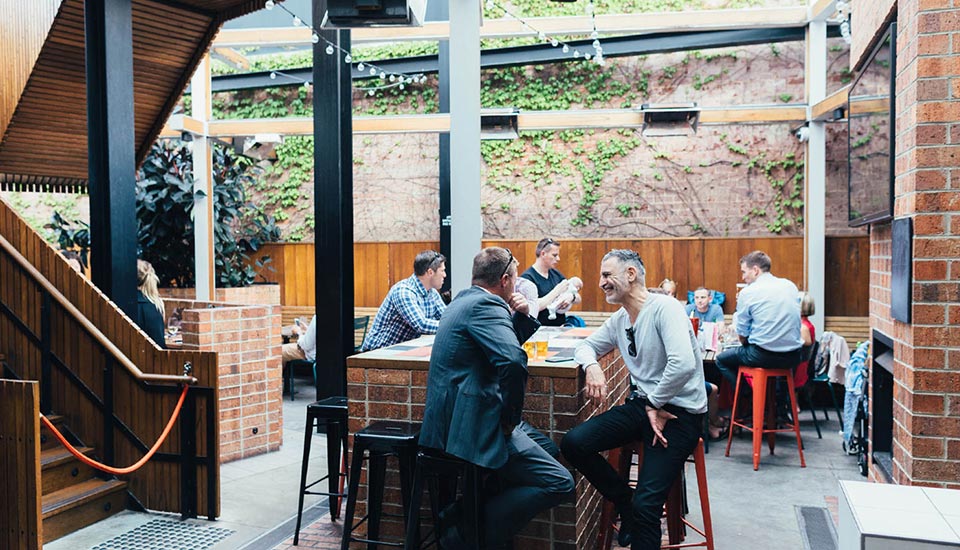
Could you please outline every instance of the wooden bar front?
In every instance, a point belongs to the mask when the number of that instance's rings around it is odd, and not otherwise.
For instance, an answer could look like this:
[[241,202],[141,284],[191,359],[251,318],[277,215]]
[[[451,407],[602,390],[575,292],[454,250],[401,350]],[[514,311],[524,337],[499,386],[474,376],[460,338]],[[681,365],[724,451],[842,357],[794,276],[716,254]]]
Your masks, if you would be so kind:
[[[358,355],[348,358],[348,390],[351,434],[378,420],[422,421],[425,401],[431,337],[424,337],[407,343]],[[541,360],[530,360],[524,419],[547,435],[558,445],[567,431],[616,403],[622,403],[629,386],[626,368],[618,352],[614,351],[601,359],[610,390],[607,402],[600,408],[585,398],[582,372],[573,361],[555,363]],[[595,548],[597,544],[601,497],[582,475],[574,471],[575,498],[535,518],[515,541],[514,547],[526,550],[553,549]],[[390,463],[383,512],[401,515],[399,484],[395,464]],[[397,518],[385,517],[380,533],[400,538],[404,531]],[[364,517],[366,499],[366,477],[364,473],[358,500],[357,517]],[[591,329],[573,329],[589,333]],[[551,343],[551,354],[556,352]]]

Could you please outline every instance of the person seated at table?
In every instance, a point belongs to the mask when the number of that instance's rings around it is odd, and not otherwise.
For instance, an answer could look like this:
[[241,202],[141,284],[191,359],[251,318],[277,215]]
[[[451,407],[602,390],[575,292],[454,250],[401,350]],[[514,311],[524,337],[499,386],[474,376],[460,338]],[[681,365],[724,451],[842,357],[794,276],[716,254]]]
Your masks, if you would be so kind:
[[[441,321],[432,349],[427,380],[426,400],[419,440],[421,447],[435,449],[495,472],[502,490],[482,502],[486,548],[499,548],[506,544],[537,514],[558,504],[574,491],[571,473],[531,438],[521,424],[527,374],[527,356],[519,343],[529,337],[537,327],[535,322],[520,334],[511,319],[510,309],[526,317],[527,300],[515,291],[516,261],[508,249],[489,247],[477,254],[473,262],[471,287],[460,292],[451,303]],[[460,507],[453,505],[446,516],[440,535],[441,547],[449,549],[467,548],[462,533]]]
[[305,328],[303,324],[297,319],[292,330],[297,333],[298,337],[296,341],[288,343],[282,345],[282,366],[285,368],[288,362],[294,360],[316,361],[316,353],[317,316],[313,315],[308,327]]
[[446,276],[445,257],[440,253],[429,249],[419,253],[415,258],[413,264],[414,274],[392,286],[378,310],[370,330],[367,334],[361,347],[361,351],[368,351],[392,345],[437,332],[439,321],[446,307],[439,292]]
[[671,297],[676,298],[677,286],[676,282],[666,277],[663,281],[661,281],[658,287],[659,288],[664,291],[665,294]]
[[704,322],[717,323],[721,324],[718,328],[722,328],[724,317],[723,310],[719,305],[711,303],[713,296],[713,292],[701,286],[694,291],[694,303],[686,305],[686,312],[689,317],[697,317],[702,325]]
[[[547,307],[563,294],[571,291],[569,282],[560,271],[556,269],[560,259],[560,242],[548,237],[540,240],[535,248],[536,260],[529,268],[522,273],[521,277],[529,280],[537,286],[539,299],[538,304],[538,321],[545,326],[564,326],[566,319],[566,314],[558,313],[554,319],[550,319]],[[565,299],[558,305],[558,309],[568,310],[573,305],[579,303],[583,300],[578,292],[573,291],[573,301]]]
[[807,292],[801,292],[799,298],[800,303],[802,354],[804,359],[797,367],[794,377],[794,382],[796,389],[805,385],[809,378],[809,373],[808,369],[810,361],[816,359],[809,356],[810,351],[816,339],[816,330],[813,324],[809,319],[815,312],[815,303],[813,297]]
[[[569,431],[560,442],[563,456],[585,476],[603,496],[613,502],[622,518],[618,543],[636,550],[659,549],[661,540],[661,515],[668,491],[700,439],[707,402],[700,349],[683,307],[677,300],[647,291],[645,280],[645,268],[638,253],[620,249],[607,252],[601,263],[600,286],[608,303],[622,306],[600,328],[576,347],[575,359],[585,370],[585,394],[594,402],[603,403],[607,396],[607,381],[597,358],[615,349],[619,350],[635,389],[623,404],[614,406]],[[617,473],[600,453],[633,442],[641,442],[644,454],[635,491]]]
[[738,370],[740,365],[764,368],[784,368],[795,369],[801,360],[801,319],[797,286],[787,279],[775,277],[770,271],[772,263],[768,255],[761,251],[754,251],[740,258],[740,267],[743,281],[748,285],[738,293],[734,327],[742,345],[722,352],[717,355],[715,362],[720,373],[735,387]]
[[164,334],[165,329],[164,324],[164,304],[158,290],[158,278],[152,265],[147,261],[137,259],[138,290],[137,295],[137,324],[159,347],[166,349]]

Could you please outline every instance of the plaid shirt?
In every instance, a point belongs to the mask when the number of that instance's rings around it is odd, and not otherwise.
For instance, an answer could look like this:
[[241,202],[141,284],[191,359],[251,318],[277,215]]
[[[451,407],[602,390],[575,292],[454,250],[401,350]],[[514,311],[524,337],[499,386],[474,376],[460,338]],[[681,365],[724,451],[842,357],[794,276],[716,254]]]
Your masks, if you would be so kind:
[[438,331],[439,320],[445,309],[445,305],[437,289],[427,290],[414,274],[409,277],[395,284],[390,290],[375,316],[372,327],[364,340],[361,351],[368,351],[414,339],[425,334],[434,334]]

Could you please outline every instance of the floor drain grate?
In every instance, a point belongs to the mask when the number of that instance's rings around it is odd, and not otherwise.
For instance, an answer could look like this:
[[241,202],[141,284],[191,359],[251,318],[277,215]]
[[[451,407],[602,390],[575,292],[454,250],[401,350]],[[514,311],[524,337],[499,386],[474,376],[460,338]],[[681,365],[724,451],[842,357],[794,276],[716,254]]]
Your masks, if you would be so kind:
[[827,507],[797,506],[796,511],[805,550],[838,550],[837,535]]
[[206,550],[235,532],[228,529],[209,527],[173,520],[155,519],[128,532],[95,546],[90,550]]

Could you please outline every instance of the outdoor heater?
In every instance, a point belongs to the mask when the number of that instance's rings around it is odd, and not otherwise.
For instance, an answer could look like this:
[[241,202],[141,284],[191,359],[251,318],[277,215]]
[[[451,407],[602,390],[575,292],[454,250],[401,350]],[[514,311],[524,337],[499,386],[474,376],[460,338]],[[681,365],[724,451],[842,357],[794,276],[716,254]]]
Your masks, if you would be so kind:
[[696,103],[687,103],[683,104],[671,104],[659,105],[643,104],[640,109],[643,117],[642,136],[647,137],[680,136],[691,136],[695,134],[699,123],[700,111]]
[[482,109],[480,115],[481,121],[480,140],[511,140],[519,138],[519,130],[518,117],[519,109],[510,107],[512,108],[490,109]]
[[423,25],[426,6],[426,0],[328,0],[327,9],[321,24],[321,28],[351,28],[397,26],[411,26],[418,27]]

